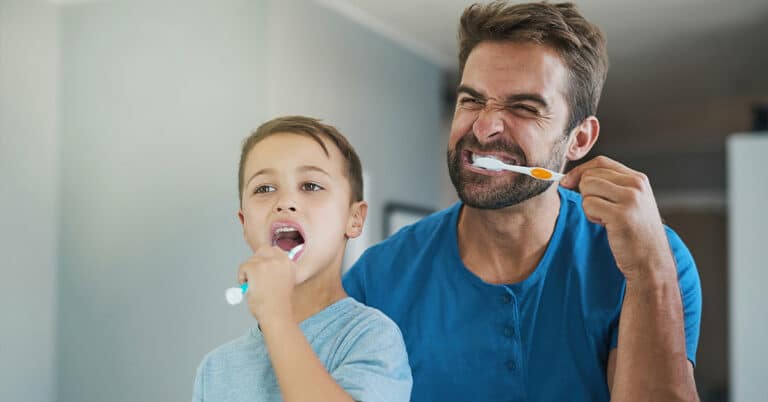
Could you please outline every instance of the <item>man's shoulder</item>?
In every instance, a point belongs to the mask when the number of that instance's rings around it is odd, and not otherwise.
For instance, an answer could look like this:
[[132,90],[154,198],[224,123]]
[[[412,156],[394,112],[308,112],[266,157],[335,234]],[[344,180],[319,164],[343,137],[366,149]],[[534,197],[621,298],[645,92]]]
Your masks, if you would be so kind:
[[369,248],[365,254],[369,256],[376,255],[378,258],[381,254],[388,255],[392,255],[393,249],[398,250],[410,248],[422,248],[430,242],[445,234],[445,230],[452,218],[458,211],[461,207],[461,203],[457,203],[449,207],[438,211],[412,224],[403,227],[395,233],[383,241]]

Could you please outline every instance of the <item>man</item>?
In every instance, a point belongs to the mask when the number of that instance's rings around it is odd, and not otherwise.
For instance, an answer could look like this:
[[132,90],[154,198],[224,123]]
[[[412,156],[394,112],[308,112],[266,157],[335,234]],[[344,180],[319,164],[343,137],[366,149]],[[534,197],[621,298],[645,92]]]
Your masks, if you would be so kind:
[[468,7],[460,20],[460,83],[448,148],[448,168],[461,202],[404,229],[382,243],[369,249],[343,279],[349,295],[386,313],[396,321],[404,334],[414,378],[413,401],[697,401],[693,372],[701,312],[701,287],[693,259],[679,237],[662,223],[646,176],[610,159],[601,156],[572,169],[559,185],[515,173],[487,171],[473,166],[474,157],[489,156],[511,164],[544,167],[561,172],[566,162],[583,158],[597,141],[600,125],[595,115],[608,65],[604,37],[598,28],[584,19],[571,4],[538,3],[517,5],[498,2]]

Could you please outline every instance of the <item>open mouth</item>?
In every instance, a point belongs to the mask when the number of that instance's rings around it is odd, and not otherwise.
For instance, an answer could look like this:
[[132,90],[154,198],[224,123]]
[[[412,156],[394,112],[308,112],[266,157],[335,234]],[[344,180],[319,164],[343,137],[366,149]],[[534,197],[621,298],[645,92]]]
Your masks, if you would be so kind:
[[462,156],[465,163],[472,166],[477,158],[485,157],[495,159],[510,165],[521,165],[518,159],[512,156],[506,154],[484,153],[477,153],[467,150],[462,150]]
[[272,224],[272,245],[278,247],[284,251],[288,252],[297,246],[305,243],[305,239],[301,228],[297,225],[291,223],[284,222],[280,223]]

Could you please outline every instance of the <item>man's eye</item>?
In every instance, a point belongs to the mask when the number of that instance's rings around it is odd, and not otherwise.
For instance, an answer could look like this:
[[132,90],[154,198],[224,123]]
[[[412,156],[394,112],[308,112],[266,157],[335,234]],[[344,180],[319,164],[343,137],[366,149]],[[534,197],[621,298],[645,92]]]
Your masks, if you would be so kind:
[[315,183],[308,182],[310,183],[304,183],[302,186],[302,190],[312,192],[323,190],[323,187]]
[[257,186],[254,191],[256,194],[273,192],[276,190],[273,186],[267,185],[260,185],[262,186]]
[[522,104],[517,104],[512,106],[513,109],[516,110],[528,113],[536,114],[540,113],[537,111],[539,110],[534,107]]
[[480,108],[484,106],[484,102],[480,100],[475,98],[468,97],[464,97],[459,99],[459,105],[466,108],[473,108],[471,109]]

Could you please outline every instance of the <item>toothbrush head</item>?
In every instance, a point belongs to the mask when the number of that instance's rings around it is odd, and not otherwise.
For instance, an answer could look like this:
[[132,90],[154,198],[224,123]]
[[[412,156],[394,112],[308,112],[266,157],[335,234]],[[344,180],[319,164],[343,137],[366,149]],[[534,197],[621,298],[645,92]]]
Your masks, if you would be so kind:
[[478,167],[488,170],[496,171],[500,171],[504,169],[504,163],[496,159],[488,157],[479,157],[474,159],[472,165]]
[[225,296],[227,303],[231,305],[236,305],[242,302],[244,294],[243,288],[239,287],[234,287],[226,289]]

